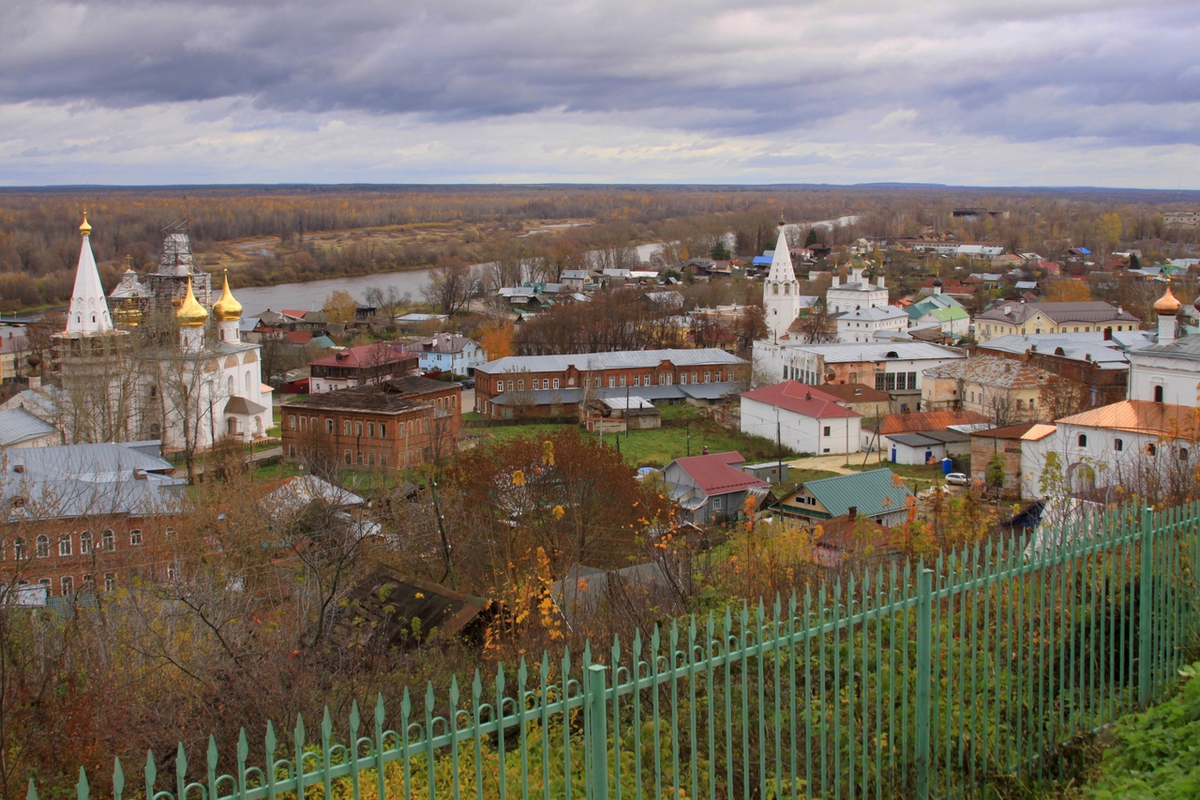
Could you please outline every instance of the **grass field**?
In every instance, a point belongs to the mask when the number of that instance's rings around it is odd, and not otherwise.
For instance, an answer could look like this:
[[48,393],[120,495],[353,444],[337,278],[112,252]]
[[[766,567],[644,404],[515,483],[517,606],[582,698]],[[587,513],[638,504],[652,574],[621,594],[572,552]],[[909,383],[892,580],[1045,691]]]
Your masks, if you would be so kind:
[[[605,442],[619,449],[626,462],[634,466],[662,467],[677,458],[689,455],[700,455],[706,445],[711,453],[736,450],[750,463],[773,460],[777,457],[775,443],[759,437],[753,437],[723,428],[710,420],[696,414],[694,409],[668,408],[664,414],[664,427],[651,430],[637,430],[624,434],[606,434],[602,437]],[[560,423],[531,423],[480,429],[483,439],[501,440],[521,436],[539,436],[571,426]],[[785,460],[795,457],[785,450],[782,455]]]

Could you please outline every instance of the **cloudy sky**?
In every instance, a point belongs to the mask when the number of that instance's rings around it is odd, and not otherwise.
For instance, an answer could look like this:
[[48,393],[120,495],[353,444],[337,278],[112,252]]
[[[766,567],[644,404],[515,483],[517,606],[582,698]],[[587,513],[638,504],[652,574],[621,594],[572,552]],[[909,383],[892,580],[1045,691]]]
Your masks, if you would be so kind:
[[98,0],[68,5],[38,0],[5,0],[0,6],[0,185],[333,182],[486,182],[787,183],[933,182],[969,185],[1077,185],[1200,189],[1200,4],[1194,0],[577,0],[179,0]]

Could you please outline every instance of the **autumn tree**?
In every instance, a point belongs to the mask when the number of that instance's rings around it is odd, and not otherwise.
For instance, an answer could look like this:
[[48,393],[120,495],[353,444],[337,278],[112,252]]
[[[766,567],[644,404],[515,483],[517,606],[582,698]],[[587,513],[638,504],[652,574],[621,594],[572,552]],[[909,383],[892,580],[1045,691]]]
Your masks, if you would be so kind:
[[328,322],[349,325],[355,321],[357,309],[357,302],[347,291],[337,290],[327,296],[322,309]]
[[1038,404],[1041,416],[1049,422],[1084,411],[1087,407],[1090,393],[1087,387],[1077,381],[1060,376],[1053,376],[1039,390]]
[[1092,300],[1092,294],[1089,286],[1082,281],[1068,278],[1060,278],[1046,282],[1045,290],[1046,300],[1052,302],[1083,302]]
[[487,327],[481,337],[480,345],[489,361],[495,360],[513,355],[513,338],[514,332],[512,323],[505,321],[501,321]]
[[818,298],[814,305],[793,324],[792,329],[801,343],[809,344],[837,342],[836,322],[823,298]]

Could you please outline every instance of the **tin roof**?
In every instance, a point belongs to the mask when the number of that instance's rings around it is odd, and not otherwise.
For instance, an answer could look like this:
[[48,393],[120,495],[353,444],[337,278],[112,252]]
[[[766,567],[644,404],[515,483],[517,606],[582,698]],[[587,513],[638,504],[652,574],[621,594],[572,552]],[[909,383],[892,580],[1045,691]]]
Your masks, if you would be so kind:
[[759,402],[807,417],[819,419],[836,418],[858,418],[862,415],[839,404],[840,399],[810,386],[789,380],[778,384],[742,393],[741,398]]
[[875,470],[808,481],[802,487],[817,500],[831,516],[836,517],[848,514],[851,507],[856,508],[858,516],[876,516],[905,508],[912,493],[888,467]]

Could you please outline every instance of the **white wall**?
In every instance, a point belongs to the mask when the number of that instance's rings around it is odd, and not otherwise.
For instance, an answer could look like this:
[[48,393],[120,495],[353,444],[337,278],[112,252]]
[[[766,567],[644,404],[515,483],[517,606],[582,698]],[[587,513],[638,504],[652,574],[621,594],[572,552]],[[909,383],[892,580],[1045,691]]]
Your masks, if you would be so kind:
[[[775,441],[777,436],[777,418],[779,440],[785,448],[801,453],[828,454],[842,454],[858,451],[861,443],[861,418],[831,418],[821,420],[781,409],[777,410],[775,406],[746,398],[741,398],[741,431]],[[824,435],[826,426],[830,431],[829,435]]]

